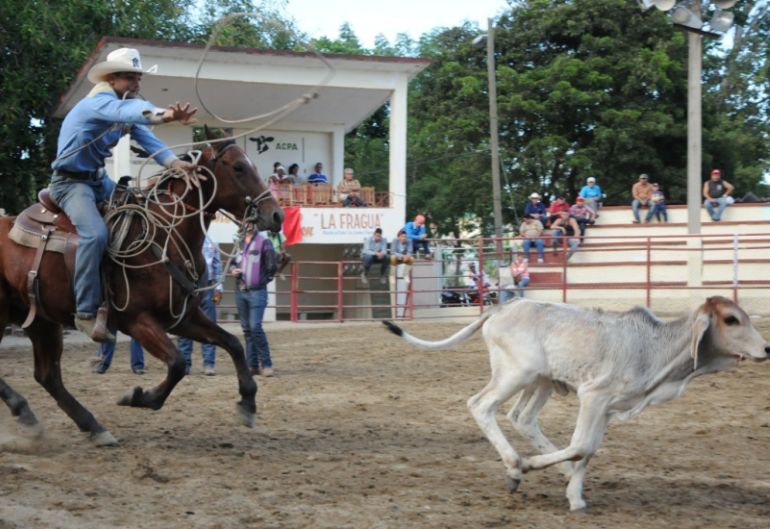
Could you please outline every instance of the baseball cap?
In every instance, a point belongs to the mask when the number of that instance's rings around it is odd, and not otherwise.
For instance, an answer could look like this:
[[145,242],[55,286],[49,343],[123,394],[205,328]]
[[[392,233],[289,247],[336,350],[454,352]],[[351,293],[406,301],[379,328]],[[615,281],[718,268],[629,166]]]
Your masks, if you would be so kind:
[[649,179],[648,175],[644,173],[643,173],[639,175],[639,179],[645,179],[645,180]]
[[712,169],[711,174],[714,175],[714,174],[721,175],[721,173],[720,169],[716,168],[714,169]]
[[580,196],[579,196],[576,198],[576,202],[583,202],[585,201],[584,197]]

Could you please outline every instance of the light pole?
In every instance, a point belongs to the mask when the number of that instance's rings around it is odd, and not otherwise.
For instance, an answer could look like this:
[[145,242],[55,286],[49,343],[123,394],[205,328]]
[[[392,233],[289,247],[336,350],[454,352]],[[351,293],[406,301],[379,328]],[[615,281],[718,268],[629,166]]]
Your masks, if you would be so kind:
[[488,18],[488,27],[486,35],[482,35],[474,39],[474,44],[479,45],[484,39],[486,43],[488,84],[489,108],[489,122],[492,188],[495,236],[498,265],[502,260],[502,215],[500,174],[497,103],[494,49],[494,27],[492,18]]
[[[687,118],[687,219],[688,235],[696,236],[701,234],[701,223],[700,219],[702,196],[701,190],[702,138],[702,41],[704,35],[718,37],[719,35],[710,31],[704,31],[702,0],[677,2],[677,0],[637,0],[644,11],[653,6],[664,12],[671,11],[674,25],[686,31],[688,42]],[[698,251],[700,246],[697,237],[689,237],[688,242],[688,286],[702,286],[702,257]],[[725,32],[732,26],[734,14],[726,10],[736,4],[735,0],[711,0],[716,9],[708,25],[711,30]]]

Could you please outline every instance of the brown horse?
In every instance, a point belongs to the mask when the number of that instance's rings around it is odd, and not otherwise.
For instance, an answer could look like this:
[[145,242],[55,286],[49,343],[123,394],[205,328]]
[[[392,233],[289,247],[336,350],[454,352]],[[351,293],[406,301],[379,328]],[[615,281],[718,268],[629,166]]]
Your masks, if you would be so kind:
[[[283,213],[243,150],[232,140],[216,143],[202,151],[198,164],[209,177],[200,181],[200,192],[182,179],[169,176],[160,180],[155,188],[154,199],[146,208],[157,225],[151,229],[146,220],[134,219],[128,226],[125,239],[129,245],[143,238],[148,241],[143,251],[133,253],[125,259],[125,266],[105,261],[105,276],[112,304],[110,319],[119,330],[134,337],[153,355],[167,364],[167,376],[158,386],[147,390],[136,387],[118,402],[122,405],[159,409],[185,373],[185,360],[167,332],[222,347],[230,354],[237,373],[240,398],[237,409],[244,424],[254,426],[256,416],[256,384],[247,367],[243,348],[238,339],[207,318],[199,307],[199,297],[193,291],[205,268],[202,247],[206,228],[216,212],[221,209],[243,222],[255,223],[259,229],[277,231],[283,221]],[[62,253],[45,252],[39,267],[38,312],[27,331],[33,345],[35,378],[56,401],[60,408],[98,445],[116,444],[116,440],[64,386],[59,365],[63,346],[63,325],[73,325],[74,301],[72,282]],[[36,250],[16,243],[8,237],[16,217],[0,218],[0,330],[10,322],[21,324],[30,309],[27,281],[28,271],[32,269]],[[34,432],[40,431],[37,419],[25,400],[0,378],[0,396],[20,423]]]

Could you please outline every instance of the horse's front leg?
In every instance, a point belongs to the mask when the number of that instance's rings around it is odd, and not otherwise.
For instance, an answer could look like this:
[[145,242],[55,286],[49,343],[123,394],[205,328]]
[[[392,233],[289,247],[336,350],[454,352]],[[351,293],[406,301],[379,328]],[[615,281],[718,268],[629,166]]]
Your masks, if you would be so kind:
[[143,390],[140,386],[136,387],[118,401],[118,405],[149,408],[156,410],[161,408],[175,386],[185,376],[185,359],[174,343],[168,336],[160,323],[147,313],[139,315],[126,330],[133,337],[151,354],[167,364],[167,378],[153,389]]
[[247,427],[254,427],[256,420],[256,405],[255,398],[257,390],[257,385],[250,373],[247,365],[243,348],[239,340],[209,319],[200,308],[195,308],[183,324],[174,331],[180,336],[204,343],[212,343],[225,349],[231,357],[237,374],[241,399],[237,405],[237,410],[242,421]]

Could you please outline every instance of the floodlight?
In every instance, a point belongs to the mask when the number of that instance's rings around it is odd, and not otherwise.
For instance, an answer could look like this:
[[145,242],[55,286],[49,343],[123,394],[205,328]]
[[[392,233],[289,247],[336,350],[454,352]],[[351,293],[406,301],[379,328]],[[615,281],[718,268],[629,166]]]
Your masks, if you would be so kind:
[[731,12],[718,9],[709,22],[709,26],[710,26],[712,30],[720,32],[725,32],[729,30],[732,26],[734,21],[734,14]]
[[713,3],[720,9],[728,9],[732,7],[736,4],[737,0],[713,0]]
[[668,11],[672,9],[676,3],[676,0],[652,0],[652,4],[660,11]]
[[689,9],[680,5],[672,12],[672,19],[674,23],[694,29],[700,29],[702,26],[702,20]]

